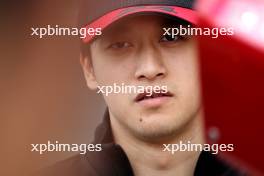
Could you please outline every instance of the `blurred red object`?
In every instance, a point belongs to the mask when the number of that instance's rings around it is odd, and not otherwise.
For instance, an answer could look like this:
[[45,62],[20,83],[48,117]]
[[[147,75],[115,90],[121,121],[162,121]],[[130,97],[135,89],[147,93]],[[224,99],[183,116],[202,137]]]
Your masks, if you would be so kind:
[[234,36],[220,36],[216,39],[209,36],[199,36],[199,41],[201,64],[201,69],[205,115],[205,120],[208,137],[208,142],[213,143],[234,144],[234,152],[222,152],[221,155],[243,169],[248,169],[252,171],[253,175],[264,175],[264,152],[263,148],[264,144],[263,136],[264,132],[264,44],[264,0],[257,1],[251,0],[201,0],[197,2],[197,9],[201,13],[199,27],[234,27]]

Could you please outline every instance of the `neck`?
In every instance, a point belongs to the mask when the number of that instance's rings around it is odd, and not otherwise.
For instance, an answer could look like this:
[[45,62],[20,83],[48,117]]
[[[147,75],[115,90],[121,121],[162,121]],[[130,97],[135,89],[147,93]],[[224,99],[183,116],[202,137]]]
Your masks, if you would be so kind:
[[175,151],[174,154],[165,150],[164,144],[179,144],[180,142],[185,143],[189,142],[197,144],[203,144],[204,142],[203,132],[202,113],[198,113],[197,117],[194,117],[190,123],[186,125],[184,129],[179,132],[172,137],[168,137],[165,142],[164,140],[159,142],[157,141],[153,142],[140,140],[136,137],[132,135],[117,122],[114,118],[110,117],[115,143],[119,144],[123,148],[129,159],[131,165],[136,176],[150,175],[155,176],[162,175],[166,175],[168,176],[178,174],[176,175],[189,176],[194,175],[194,172],[197,161],[201,151]]

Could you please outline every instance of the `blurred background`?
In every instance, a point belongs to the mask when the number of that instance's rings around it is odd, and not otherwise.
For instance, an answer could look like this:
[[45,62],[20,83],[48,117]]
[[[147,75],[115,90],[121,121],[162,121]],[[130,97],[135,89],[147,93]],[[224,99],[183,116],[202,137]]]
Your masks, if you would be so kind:
[[86,86],[79,61],[79,38],[76,36],[56,36],[39,39],[35,36],[31,36],[31,27],[46,27],[47,25],[67,27],[77,27],[78,5],[80,1],[74,0],[43,0],[35,1],[26,0],[22,1],[1,1],[0,11],[1,15],[1,41],[0,46],[1,50],[0,59],[0,130],[1,140],[0,175],[28,175],[28,173],[75,154],[68,152],[52,152],[41,155],[35,152],[30,152],[32,143],[47,143],[48,140],[63,143],[87,143],[91,142],[96,124],[100,122],[105,108],[102,98],[94,92],[89,91]]

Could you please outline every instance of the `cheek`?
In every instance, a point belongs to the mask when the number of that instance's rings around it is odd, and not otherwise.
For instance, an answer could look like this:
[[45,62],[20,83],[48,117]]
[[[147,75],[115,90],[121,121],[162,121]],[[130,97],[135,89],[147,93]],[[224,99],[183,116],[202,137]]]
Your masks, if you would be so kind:
[[[115,83],[120,84],[125,83],[123,84],[128,84],[128,81],[132,79],[131,78],[133,75],[133,63],[121,62],[123,61],[118,62],[112,61],[108,58],[101,58],[94,62],[94,71],[97,82],[100,84],[104,83],[105,85],[109,84],[111,85]],[[104,61],[107,59],[108,59],[108,61]]]
[[200,84],[199,61],[198,56],[196,52],[195,48],[189,47],[185,49],[181,48],[181,50],[171,52],[167,52],[167,56],[164,58],[167,58],[167,63],[169,70],[169,74],[172,78],[179,92],[180,90],[181,94],[184,94],[199,95],[200,93]]
[[123,118],[129,115],[127,114],[131,114],[131,108],[130,110],[131,105],[129,101],[128,102],[129,98],[125,96],[127,95],[121,94],[114,94],[116,95],[105,96],[104,94],[104,99],[106,103],[107,106],[111,112],[116,118],[126,120]]
[[164,57],[167,61],[167,66],[168,64],[170,74],[174,76],[175,77],[180,78],[184,80],[197,79],[199,76],[199,69],[198,58],[195,52],[191,50],[185,50],[187,51],[182,51],[171,53]]

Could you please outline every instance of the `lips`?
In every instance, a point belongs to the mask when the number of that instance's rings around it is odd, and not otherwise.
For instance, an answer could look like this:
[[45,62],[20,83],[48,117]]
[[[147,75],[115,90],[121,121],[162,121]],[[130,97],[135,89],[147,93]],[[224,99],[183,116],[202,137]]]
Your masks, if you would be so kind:
[[151,93],[143,92],[145,93],[141,93],[136,96],[135,100],[136,102],[140,102],[146,100],[154,99],[162,97],[172,97],[173,95],[173,94],[169,92],[163,93],[154,93],[156,92]]

